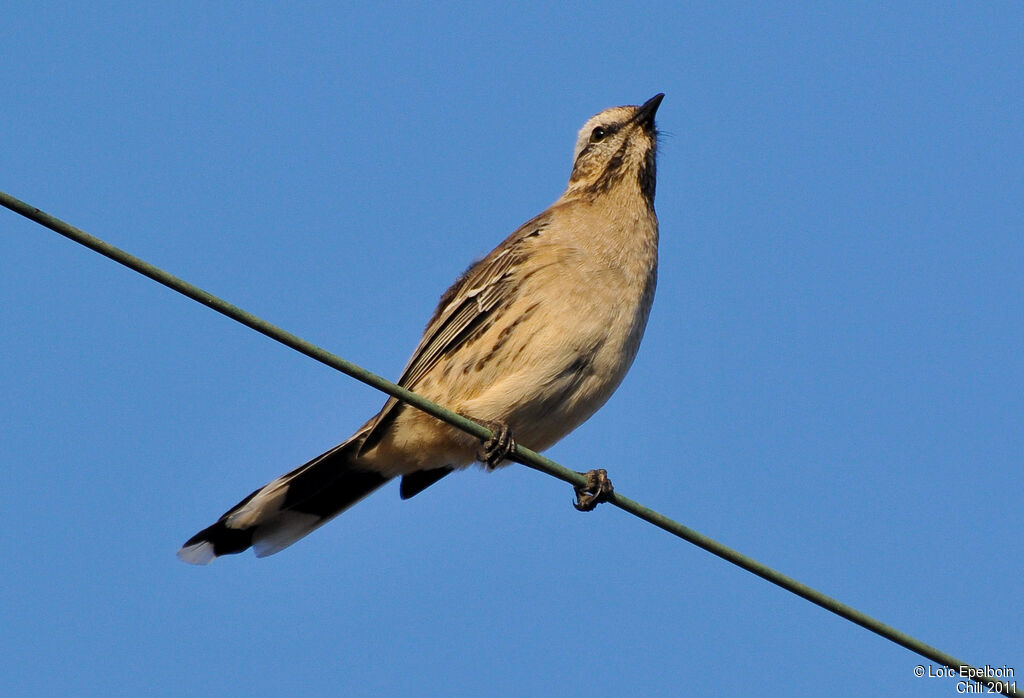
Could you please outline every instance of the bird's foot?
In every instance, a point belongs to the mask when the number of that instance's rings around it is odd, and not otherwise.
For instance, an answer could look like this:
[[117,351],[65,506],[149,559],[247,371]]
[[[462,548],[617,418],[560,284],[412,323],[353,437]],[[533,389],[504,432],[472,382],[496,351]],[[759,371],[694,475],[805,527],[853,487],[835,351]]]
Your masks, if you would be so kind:
[[587,479],[586,485],[574,488],[577,496],[574,506],[578,511],[592,511],[600,503],[607,500],[613,495],[614,491],[611,481],[607,476],[607,471],[603,469],[597,469],[582,473]]
[[484,464],[490,469],[494,469],[512,453],[516,450],[516,442],[508,425],[502,422],[475,419],[466,415],[462,415],[489,429],[492,433],[491,437],[483,441],[481,446],[476,455],[477,460]]

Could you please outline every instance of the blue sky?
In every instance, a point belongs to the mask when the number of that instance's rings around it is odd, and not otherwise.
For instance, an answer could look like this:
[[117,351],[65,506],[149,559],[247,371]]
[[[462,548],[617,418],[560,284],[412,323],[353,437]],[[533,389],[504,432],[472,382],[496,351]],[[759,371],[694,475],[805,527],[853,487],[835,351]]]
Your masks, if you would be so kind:
[[[386,377],[397,377],[439,295],[464,267],[558,197],[568,177],[575,130],[595,111],[664,93],[657,206],[662,232],[659,290],[645,340],[630,376],[604,409],[547,454],[575,470],[604,466],[624,493],[968,662],[1024,668],[1024,513],[1024,127],[1024,6],[1020,3],[699,3],[620,6],[603,3],[475,7],[446,4],[348,9],[331,5],[10,3],[0,33],[1,188]],[[919,657],[607,506],[587,516],[573,511],[568,486],[522,467],[461,474],[404,503],[392,485],[285,552],[264,560],[239,555],[196,569],[174,558],[178,545],[254,488],[342,440],[383,402],[379,394],[6,211],[0,211],[0,424],[0,546],[0,674],[10,694],[667,695],[954,695],[954,680],[913,676]]]

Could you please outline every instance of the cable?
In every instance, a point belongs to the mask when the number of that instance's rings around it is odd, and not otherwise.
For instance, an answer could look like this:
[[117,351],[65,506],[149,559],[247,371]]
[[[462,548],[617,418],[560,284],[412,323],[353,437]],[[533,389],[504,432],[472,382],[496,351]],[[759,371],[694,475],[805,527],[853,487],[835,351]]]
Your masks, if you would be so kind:
[[[405,402],[481,440],[491,438],[490,430],[255,316],[171,274],[5,193],[0,191],[0,205],[95,251],[318,361]],[[665,516],[615,491],[607,502],[752,573],[831,612],[863,627],[926,658],[952,669],[962,678],[969,678],[999,693],[1011,696],[1021,696],[1014,684],[1004,681],[987,671],[983,671],[912,637]],[[587,485],[585,476],[519,445],[510,459],[578,487]]]

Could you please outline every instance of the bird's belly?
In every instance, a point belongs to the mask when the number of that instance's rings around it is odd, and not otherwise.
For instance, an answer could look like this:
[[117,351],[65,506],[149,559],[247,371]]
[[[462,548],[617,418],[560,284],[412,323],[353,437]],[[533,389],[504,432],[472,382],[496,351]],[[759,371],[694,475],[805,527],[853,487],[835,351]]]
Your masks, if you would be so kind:
[[[559,300],[560,313],[538,308],[533,321],[516,322],[514,315],[495,323],[460,351],[442,359],[435,374],[415,387],[416,392],[467,417],[481,421],[507,423],[519,444],[538,452],[548,448],[580,425],[605,403],[623,379],[636,355],[647,320],[653,289],[653,274],[650,283],[628,298],[606,286],[597,287],[592,283],[571,284],[573,298]],[[446,466],[459,467],[471,464],[480,445],[476,439],[415,409],[403,406],[393,425],[373,452],[374,467],[393,475]]]
[[514,347],[516,360],[500,374],[481,376],[484,380],[476,397],[460,406],[460,411],[474,417],[508,423],[520,444],[537,451],[548,448],[581,424],[603,405],[622,381],[636,355],[649,310],[644,298],[630,299],[604,299],[591,296],[586,304],[572,306],[575,312],[561,317],[554,317],[544,326],[537,327],[531,336],[521,338],[522,346]]

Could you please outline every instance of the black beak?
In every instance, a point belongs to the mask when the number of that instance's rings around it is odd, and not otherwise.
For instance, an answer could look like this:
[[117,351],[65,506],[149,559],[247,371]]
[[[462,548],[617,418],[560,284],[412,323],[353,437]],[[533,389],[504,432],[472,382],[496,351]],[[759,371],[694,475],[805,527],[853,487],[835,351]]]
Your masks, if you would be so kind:
[[639,107],[633,118],[635,122],[647,129],[653,128],[654,124],[654,118],[660,104],[664,97],[664,93],[659,93],[645,102],[644,104]]

